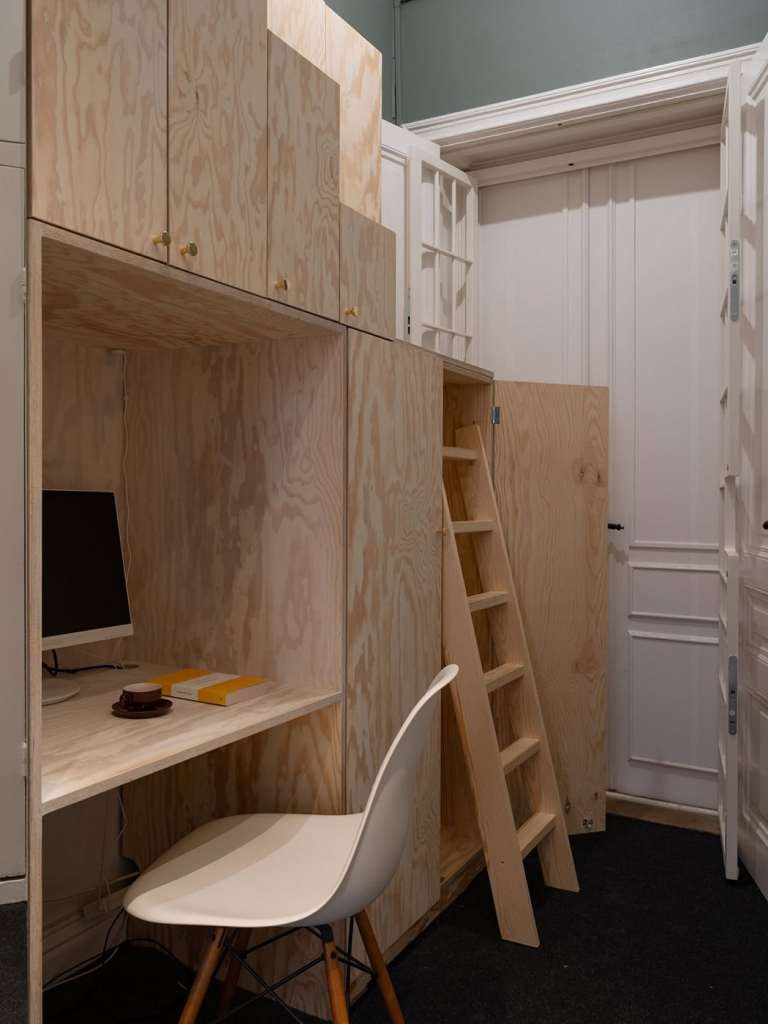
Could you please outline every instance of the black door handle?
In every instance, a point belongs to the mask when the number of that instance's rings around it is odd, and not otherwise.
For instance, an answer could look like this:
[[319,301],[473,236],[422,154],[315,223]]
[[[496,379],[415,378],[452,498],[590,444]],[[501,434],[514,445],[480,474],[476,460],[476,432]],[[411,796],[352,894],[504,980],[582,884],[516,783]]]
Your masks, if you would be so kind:
[[614,523],[608,522],[608,529],[611,530],[618,531],[622,531],[626,528],[620,523]]

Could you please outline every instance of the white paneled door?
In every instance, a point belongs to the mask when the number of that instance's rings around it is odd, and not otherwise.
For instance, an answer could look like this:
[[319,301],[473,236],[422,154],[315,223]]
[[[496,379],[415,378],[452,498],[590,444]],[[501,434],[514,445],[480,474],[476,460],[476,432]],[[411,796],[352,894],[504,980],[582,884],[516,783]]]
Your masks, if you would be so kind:
[[483,362],[503,378],[609,386],[611,405],[610,522],[624,529],[609,531],[610,595],[609,674],[609,763],[611,789],[634,795],[713,809],[717,806],[718,620],[719,345],[720,237],[719,149],[717,144],[480,189],[480,332]]
[[739,332],[741,350],[740,437],[737,520],[740,561],[740,640],[738,681],[739,741],[739,855],[762,890],[768,898],[768,406],[768,324],[766,306],[768,272],[768,39],[741,81],[742,183],[742,205],[738,233],[741,244],[742,275]]

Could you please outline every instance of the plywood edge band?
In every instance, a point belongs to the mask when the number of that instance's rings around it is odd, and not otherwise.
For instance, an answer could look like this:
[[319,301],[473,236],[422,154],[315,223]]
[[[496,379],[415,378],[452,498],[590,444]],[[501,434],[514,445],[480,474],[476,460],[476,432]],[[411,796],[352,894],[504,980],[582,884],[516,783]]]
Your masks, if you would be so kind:
[[608,814],[713,834],[719,834],[718,813],[714,810],[666,802],[612,791],[608,791],[606,809]]

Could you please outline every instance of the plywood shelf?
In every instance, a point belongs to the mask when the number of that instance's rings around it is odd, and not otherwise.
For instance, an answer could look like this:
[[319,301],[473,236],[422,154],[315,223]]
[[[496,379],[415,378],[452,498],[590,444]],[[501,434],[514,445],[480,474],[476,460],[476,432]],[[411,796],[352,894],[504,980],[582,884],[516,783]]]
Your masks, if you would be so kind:
[[219,707],[175,699],[172,712],[163,717],[144,720],[128,720],[111,715],[111,706],[125,685],[169,672],[168,666],[144,665],[137,669],[98,671],[71,677],[82,685],[81,694],[67,701],[43,709],[42,750],[42,809],[43,815],[287,722],[341,701],[340,688],[310,688],[302,685],[268,684],[258,697],[229,707]]

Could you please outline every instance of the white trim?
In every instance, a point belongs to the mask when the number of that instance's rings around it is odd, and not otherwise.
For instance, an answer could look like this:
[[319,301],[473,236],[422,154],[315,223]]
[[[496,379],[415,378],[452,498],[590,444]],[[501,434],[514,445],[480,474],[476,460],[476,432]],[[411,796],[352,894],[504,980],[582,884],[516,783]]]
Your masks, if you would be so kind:
[[24,168],[26,161],[26,149],[25,144],[8,141],[0,140],[0,165],[18,168]]
[[511,100],[409,123],[406,129],[440,145],[444,154],[469,143],[501,138],[538,128],[560,127],[567,122],[631,112],[666,103],[705,97],[724,93],[728,67],[735,61],[753,59],[760,44],[744,46]]
[[27,901],[28,895],[28,887],[26,877],[0,880],[0,905],[8,905]]
[[712,124],[679,131],[666,132],[648,137],[572,151],[480,169],[470,172],[470,176],[478,187],[485,187],[612,164],[619,162],[716,145],[720,142],[720,125]]

